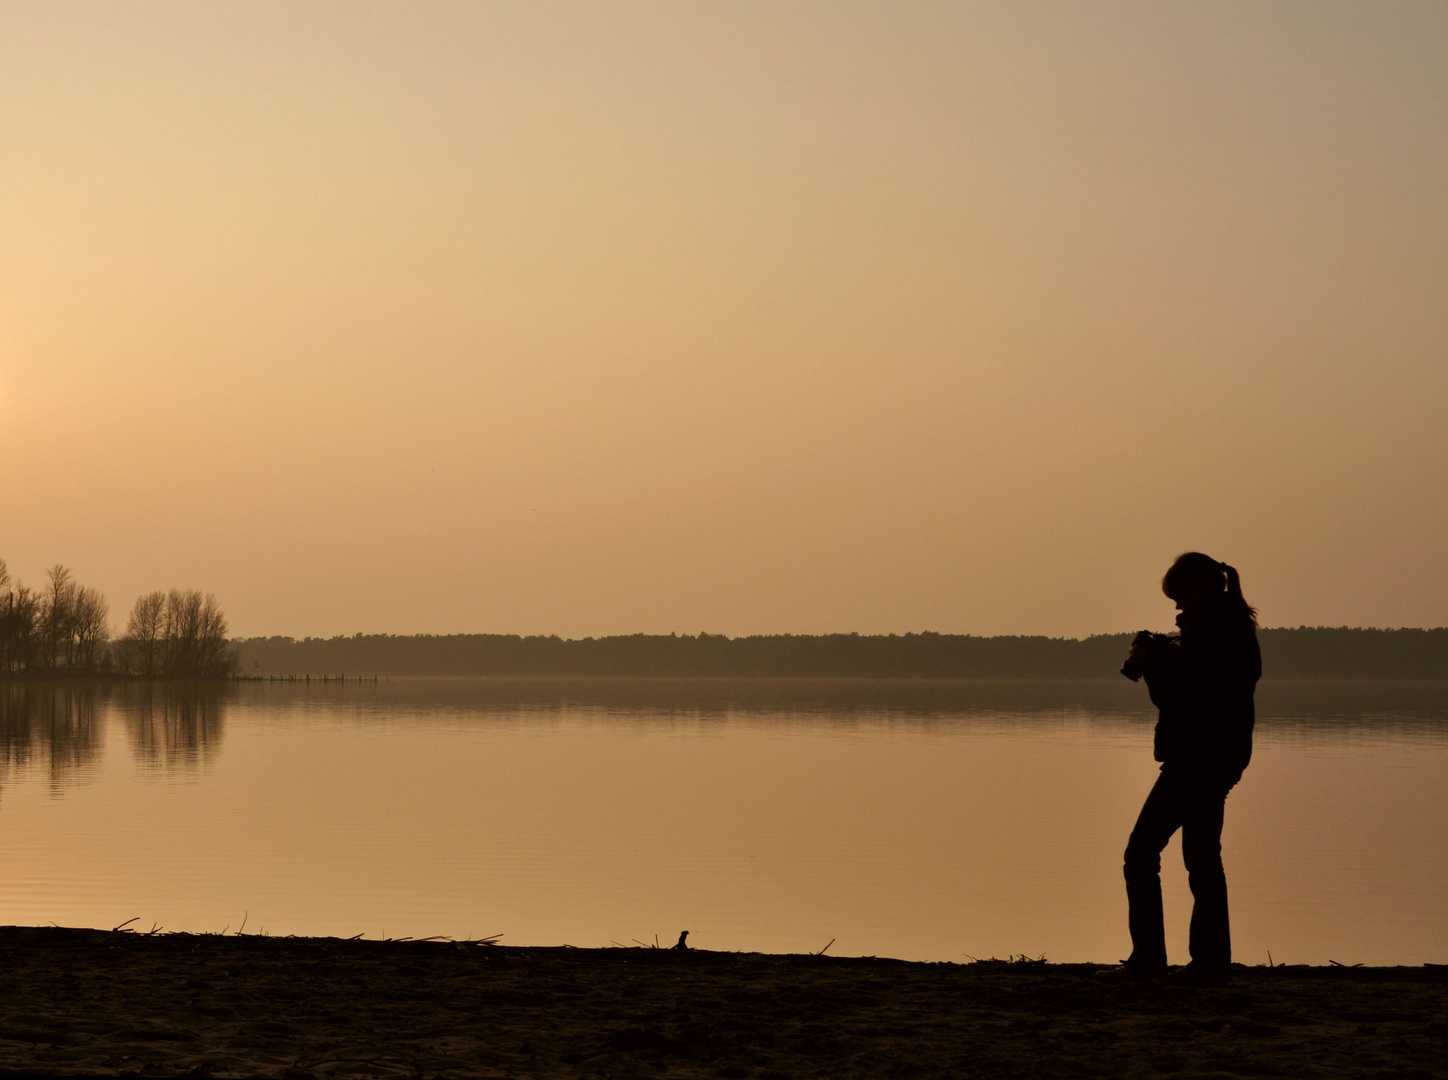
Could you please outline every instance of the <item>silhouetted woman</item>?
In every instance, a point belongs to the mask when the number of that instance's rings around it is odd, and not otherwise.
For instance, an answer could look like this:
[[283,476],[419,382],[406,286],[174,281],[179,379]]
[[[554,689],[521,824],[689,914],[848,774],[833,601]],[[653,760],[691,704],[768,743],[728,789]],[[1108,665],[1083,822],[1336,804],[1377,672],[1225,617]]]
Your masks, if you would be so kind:
[[1236,570],[1203,554],[1194,551],[1179,556],[1163,578],[1162,589],[1177,604],[1180,636],[1139,635],[1128,660],[1144,677],[1159,714],[1153,747],[1161,772],[1143,806],[1127,846],[1124,864],[1133,950],[1126,964],[1135,973],[1152,976],[1166,972],[1166,962],[1159,856],[1173,834],[1181,828],[1183,856],[1194,901],[1189,940],[1191,960],[1184,975],[1190,981],[1219,985],[1228,978],[1231,956],[1227,893],[1220,843],[1227,794],[1238,781],[1251,758],[1255,686],[1261,674],[1255,611],[1244,599]]

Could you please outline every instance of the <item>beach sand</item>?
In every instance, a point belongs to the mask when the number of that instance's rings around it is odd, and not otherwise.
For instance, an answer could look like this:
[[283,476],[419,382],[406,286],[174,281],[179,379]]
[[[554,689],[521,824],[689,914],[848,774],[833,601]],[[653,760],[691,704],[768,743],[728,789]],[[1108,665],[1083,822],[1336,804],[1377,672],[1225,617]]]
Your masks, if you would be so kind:
[[961,965],[844,958],[633,949],[508,948],[472,944],[157,934],[47,928],[0,928],[0,1075],[106,1075],[566,1077],[1217,1077],[1242,1076],[1448,1078],[1448,970],[1436,967],[1359,969],[1290,967],[1242,969],[1228,989],[1117,982],[1092,965],[986,962]]

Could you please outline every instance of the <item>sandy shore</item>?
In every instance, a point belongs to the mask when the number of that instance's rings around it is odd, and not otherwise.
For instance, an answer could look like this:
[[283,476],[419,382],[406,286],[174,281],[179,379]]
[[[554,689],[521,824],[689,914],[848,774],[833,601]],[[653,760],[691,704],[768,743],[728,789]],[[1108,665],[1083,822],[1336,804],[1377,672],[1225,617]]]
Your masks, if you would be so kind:
[[1231,988],[1210,990],[1117,983],[1090,965],[908,963],[888,960],[626,949],[515,948],[433,943],[135,934],[69,929],[0,928],[0,1076],[108,1074],[252,1076],[707,1077],[1178,1077],[1279,1076],[1448,1077],[1448,968],[1353,969],[1290,967],[1242,969]]

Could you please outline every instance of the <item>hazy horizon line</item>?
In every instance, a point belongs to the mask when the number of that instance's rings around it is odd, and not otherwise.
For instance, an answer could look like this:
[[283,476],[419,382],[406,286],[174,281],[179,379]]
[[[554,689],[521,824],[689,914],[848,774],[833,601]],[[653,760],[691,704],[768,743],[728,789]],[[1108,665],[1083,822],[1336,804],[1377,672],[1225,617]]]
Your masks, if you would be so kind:
[[[983,639],[1037,639],[1059,641],[1084,641],[1106,637],[1130,636],[1143,627],[1134,627],[1125,630],[1101,631],[1081,636],[1057,635],[1042,633],[980,633],[926,630],[897,632],[828,631],[820,632],[770,631],[744,634],[635,631],[577,636],[566,636],[554,633],[525,633],[505,631],[400,632],[378,631],[360,631],[349,634],[318,635],[270,634],[234,635],[227,640],[234,642],[286,639],[297,641],[334,641],[370,638],[417,638],[504,637],[580,641],[644,637],[661,638],[741,640],[755,638],[817,638],[840,637],[883,638],[926,637],[932,636]],[[1259,627],[1259,632],[1294,631],[1353,631],[1390,633],[1408,631],[1425,632],[1448,631],[1448,625],[1418,626],[1390,626],[1316,625],[1301,624]]]

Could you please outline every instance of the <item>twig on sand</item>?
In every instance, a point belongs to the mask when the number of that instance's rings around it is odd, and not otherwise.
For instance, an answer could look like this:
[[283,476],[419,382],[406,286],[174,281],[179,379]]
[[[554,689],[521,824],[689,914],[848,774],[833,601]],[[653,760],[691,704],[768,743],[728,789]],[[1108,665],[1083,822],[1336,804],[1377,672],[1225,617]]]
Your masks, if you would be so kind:
[[821,956],[833,945],[836,939],[832,938],[822,949],[811,955]]
[[241,936],[244,930],[249,913],[249,911],[244,911],[244,916],[242,924],[239,927],[236,933],[237,936]]
[[1272,957],[1270,950],[1267,951],[1268,963],[1269,969],[1275,968],[1275,964]]
[[123,931],[124,928],[135,922],[139,919],[139,915],[124,922],[113,928],[113,932]]
[[[320,1065],[335,1064],[364,1064],[395,1071],[401,1071],[412,1067],[411,1063],[401,1065],[393,1064],[386,1058],[329,1057],[304,1062],[298,1059],[295,1067],[309,1071]],[[391,1061],[406,1061],[401,1058],[392,1058]]]
[[1344,964],[1335,960],[1329,959],[1329,963],[1333,966],[1339,968],[1359,968],[1364,966],[1364,963],[1348,964]]
[[164,930],[164,928],[158,924],[153,923],[153,926],[151,930],[146,932],[143,936],[154,936]]

